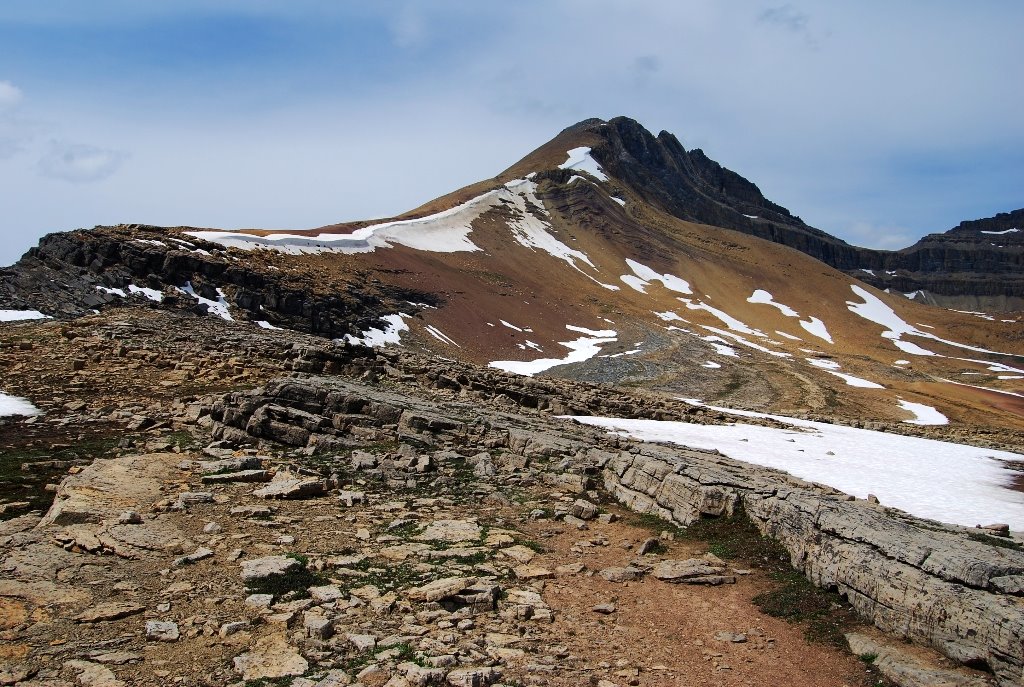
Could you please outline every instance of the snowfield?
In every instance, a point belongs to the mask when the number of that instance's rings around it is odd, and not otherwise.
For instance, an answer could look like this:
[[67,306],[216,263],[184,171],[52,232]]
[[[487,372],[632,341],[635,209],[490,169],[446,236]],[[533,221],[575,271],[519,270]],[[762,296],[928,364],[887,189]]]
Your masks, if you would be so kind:
[[16,415],[21,416],[32,416],[38,414],[40,411],[26,399],[8,395],[0,391],[0,417]]
[[863,499],[874,493],[883,505],[895,507],[917,516],[967,526],[997,522],[1009,523],[1012,530],[1024,530],[1024,493],[1009,489],[1013,473],[1006,469],[1003,462],[1023,462],[1024,455],[914,437],[750,412],[706,406],[736,416],[769,417],[792,427],[783,430],[739,423],[720,426],[661,421],[577,416],[571,419],[645,441],[659,441],[705,449],[718,449],[732,458],[785,471],[804,480],[822,483]]

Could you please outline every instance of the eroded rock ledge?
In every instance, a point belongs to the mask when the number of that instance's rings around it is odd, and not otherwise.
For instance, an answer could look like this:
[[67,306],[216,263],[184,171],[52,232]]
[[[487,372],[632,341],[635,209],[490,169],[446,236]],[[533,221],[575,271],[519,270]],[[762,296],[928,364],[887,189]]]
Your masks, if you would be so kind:
[[[919,519],[774,470],[753,466],[712,453],[633,442],[550,417],[550,411],[577,404],[537,395],[537,402],[512,403],[515,413],[495,410],[494,405],[474,402],[474,395],[487,392],[480,378],[460,382],[447,398],[433,392],[431,399],[408,395],[407,391],[326,378],[284,381],[246,392],[237,392],[193,406],[192,417],[219,438],[238,444],[267,440],[298,447],[311,454],[342,449],[393,436],[436,448],[478,446],[497,451],[505,462],[527,467],[531,462],[560,463],[563,483],[584,487],[598,477],[616,498],[636,511],[655,514],[685,526],[703,516],[721,516],[742,508],[762,532],[780,541],[790,553],[793,565],[816,584],[842,593],[861,614],[886,633],[931,647],[962,664],[991,671],[1001,685],[1021,684],[1024,670],[1024,551],[992,545],[967,529]],[[394,369],[391,375],[398,380],[409,373]]]

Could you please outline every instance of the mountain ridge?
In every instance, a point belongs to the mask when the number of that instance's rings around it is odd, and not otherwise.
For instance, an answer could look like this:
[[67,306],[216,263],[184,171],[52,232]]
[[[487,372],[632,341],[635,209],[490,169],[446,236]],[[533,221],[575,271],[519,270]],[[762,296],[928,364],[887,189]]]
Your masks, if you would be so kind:
[[903,249],[891,251],[854,246],[822,230],[812,227],[783,207],[765,198],[756,185],[708,157],[700,148],[688,152],[673,134],[663,131],[655,138],[635,120],[618,116],[610,121],[587,120],[565,131],[600,131],[608,143],[594,147],[593,154],[617,178],[626,181],[648,201],[681,219],[732,229],[794,248],[881,289],[890,288],[904,293],[919,291],[921,299],[932,304],[1002,310],[1024,309],[1024,229],[1006,237],[1008,244],[997,249],[979,233],[993,226],[1003,230],[1024,228],[1024,209],[976,220],[966,220],[947,232],[931,234]]

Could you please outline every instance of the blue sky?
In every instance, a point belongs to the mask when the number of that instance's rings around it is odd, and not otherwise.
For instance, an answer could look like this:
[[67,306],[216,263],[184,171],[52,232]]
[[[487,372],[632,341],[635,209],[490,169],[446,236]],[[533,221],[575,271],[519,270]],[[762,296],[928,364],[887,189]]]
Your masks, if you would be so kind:
[[613,2],[598,0],[520,0],[514,3],[455,1],[201,0],[4,0],[0,16],[0,264],[10,264],[47,232],[121,222],[218,227],[308,228],[344,220],[394,215],[463,185],[492,176],[570,124],[585,118],[629,115],[655,132],[664,129],[758,184],[766,195],[820,228],[860,245],[897,248],[962,221],[1024,206],[1024,72],[1017,33],[1024,24],[1024,3],[928,1],[835,3],[694,0]]

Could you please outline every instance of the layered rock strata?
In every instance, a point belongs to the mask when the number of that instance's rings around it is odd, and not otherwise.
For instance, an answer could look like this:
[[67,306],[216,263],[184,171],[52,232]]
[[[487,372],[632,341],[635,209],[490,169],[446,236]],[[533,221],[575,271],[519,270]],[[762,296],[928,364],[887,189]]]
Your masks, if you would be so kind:
[[337,380],[317,379],[281,382],[248,392],[233,393],[197,407],[194,414],[220,439],[235,442],[269,440],[303,448],[311,454],[390,436],[385,428],[396,428],[400,439],[438,448],[474,445],[500,451],[506,460],[561,462],[567,471],[557,479],[584,489],[600,475],[607,490],[631,509],[687,525],[700,518],[728,515],[742,509],[764,533],[778,540],[789,551],[793,565],[816,584],[843,594],[862,616],[890,634],[932,647],[964,665],[990,670],[1002,685],[1019,684],[1024,674],[1024,552],[1010,540],[1005,547],[963,528],[927,521],[765,468],[755,467],[717,454],[663,446],[643,445],[568,424],[557,424],[539,414],[502,414],[465,400],[427,400]]

